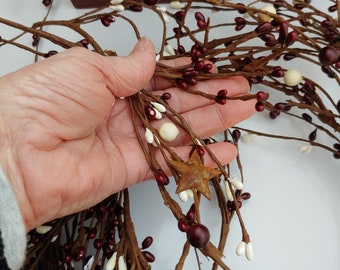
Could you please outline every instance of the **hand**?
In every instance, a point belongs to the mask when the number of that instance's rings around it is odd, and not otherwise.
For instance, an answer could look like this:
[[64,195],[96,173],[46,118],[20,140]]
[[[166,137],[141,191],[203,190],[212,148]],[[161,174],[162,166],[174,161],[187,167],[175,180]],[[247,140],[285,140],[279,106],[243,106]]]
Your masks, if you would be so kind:
[[[6,172],[22,213],[27,231],[47,221],[88,208],[103,200],[108,196],[138,182],[153,177],[136,138],[127,101],[117,98],[131,95],[144,87],[158,92],[167,91],[172,93],[170,104],[186,118],[194,132],[201,136],[209,136],[221,131],[251,115],[254,111],[254,102],[230,101],[224,106],[196,97],[188,97],[188,101],[182,102],[188,94],[173,87],[158,78],[152,79],[155,67],[155,50],[149,39],[141,39],[128,57],[104,57],[83,48],[73,48],[42,61],[0,78],[0,163]],[[246,80],[240,77],[235,77],[227,80],[213,80],[199,83],[196,87],[204,91],[216,92],[226,87],[231,95],[246,94],[249,88]],[[233,145],[226,143],[221,143],[210,146],[222,163],[226,163],[232,160],[237,153]],[[189,151],[188,138],[181,134],[172,147],[186,160]],[[207,165],[215,165],[211,160],[207,160]]]

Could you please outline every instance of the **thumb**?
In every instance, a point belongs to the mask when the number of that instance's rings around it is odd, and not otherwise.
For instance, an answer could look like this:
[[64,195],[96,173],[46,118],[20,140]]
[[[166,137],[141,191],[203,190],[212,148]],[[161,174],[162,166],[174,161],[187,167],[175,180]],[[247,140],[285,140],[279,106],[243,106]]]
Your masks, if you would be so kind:
[[125,57],[104,57],[109,63],[109,68],[106,75],[108,80],[107,86],[114,96],[121,97],[129,96],[134,94],[144,87],[152,77],[154,73],[156,62],[156,54],[154,46],[150,40],[144,37],[138,41],[129,55]]

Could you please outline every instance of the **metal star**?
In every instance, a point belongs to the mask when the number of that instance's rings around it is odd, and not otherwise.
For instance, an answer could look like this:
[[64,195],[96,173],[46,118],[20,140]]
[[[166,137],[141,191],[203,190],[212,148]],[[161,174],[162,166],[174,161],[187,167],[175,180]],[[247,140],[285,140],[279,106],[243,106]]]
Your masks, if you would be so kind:
[[211,196],[210,190],[208,185],[208,181],[213,178],[218,176],[222,173],[215,169],[204,166],[203,162],[197,152],[198,151],[193,151],[187,163],[179,161],[171,160],[170,163],[180,175],[180,179],[178,181],[178,185],[176,191],[176,195],[182,191],[190,189],[196,189],[203,195],[210,200]]

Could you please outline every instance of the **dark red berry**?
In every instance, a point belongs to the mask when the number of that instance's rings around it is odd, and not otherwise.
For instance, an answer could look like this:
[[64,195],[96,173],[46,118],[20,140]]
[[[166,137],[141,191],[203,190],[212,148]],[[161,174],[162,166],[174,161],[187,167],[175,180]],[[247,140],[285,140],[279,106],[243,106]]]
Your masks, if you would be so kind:
[[288,33],[288,23],[285,21],[284,21],[280,23],[279,32],[278,42],[283,43],[284,43],[287,37]]
[[321,22],[321,25],[322,27],[327,29],[333,26],[333,23],[328,19],[324,20]]
[[174,15],[175,19],[179,21],[183,20],[184,19],[186,14],[185,11],[181,10],[179,11],[177,11]]
[[166,92],[162,94],[161,99],[165,101],[171,99],[171,93],[167,92]]
[[226,89],[222,89],[218,91],[217,96],[226,97],[228,94],[228,90]]
[[209,243],[210,237],[210,233],[207,227],[202,224],[196,223],[192,225],[191,225],[187,231],[187,239],[188,241],[193,247],[198,248],[203,248]]
[[257,101],[255,105],[255,108],[257,112],[261,112],[265,110],[265,103],[262,101]]
[[189,226],[185,218],[182,218],[178,220],[178,227],[180,231],[185,232],[188,230]]
[[155,180],[159,183],[163,185],[168,185],[170,181],[169,180],[168,176],[165,174],[163,170],[160,169],[158,170],[154,173],[155,177]]
[[96,249],[98,250],[102,248],[104,242],[103,239],[99,238],[95,239],[93,244],[95,249]]
[[142,249],[145,249],[150,247],[153,242],[153,238],[150,236],[148,236],[143,240],[142,245]]
[[143,7],[139,5],[131,5],[130,7],[129,5],[129,10],[130,10],[134,12],[142,12],[143,11]]
[[214,100],[215,100],[215,102],[219,104],[224,105],[226,104],[227,100],[226,96],[221,96],[217,95]]
[[241,25],[236,25],[235,27],[235,31],[241,31],[245,26],[245,24]]
[[147,5],[151,5],[149,6],[155,5],[160,1],[158,0],[143,0],[143,2]]
[[266,33],[260,36],[260,37],[263,41],[268,42],[275,42],[276,38],[275,37],[272,33]]
[[340,151],[340,143],[336,143],[332,146],[338,151]]
[[235,128],[232,132],[232,137],[235,142],[238,142],[241,136],[241,134],[240,130],[236,129]]
[[255,28],[255,32],[257,32],[259,34],[264,34],[271,31],[272,26],[271,23],[267,22],[264,22],[262,23]]
[[337,11],[337,5],[332,5],[334,6],[330,6],[328,9],[329,12],[333,12]]
[[205,16],[200,12],[195,12],[195,17],[196,21],[205,21]]
[[244,4],[242,3],[237,3],[237,11],[241,14],[247,13],[246,12],[247,10]]
[[185,49],[184,47],[185,46],[179,45],[177,49],[179,54],[184,54],[185,53]]
[[268,98],[268,93],[261,91],[260,91],[256,93],[256,99],[259,101],[266,101]]
[[146,115],[149,120],[155,120],[156,118],[156,112],[154,108],[152,106],[148,105],[146,106],[145,106],[144,110]]
[[195,63],[194,68],[196,71],[199,71],[203,69],[205,65],[204,61],[200,60],[201,61],[198,61]]
[[271,110],[273,111],[270,111],[269,115],[271,119],[275,119],[280,115],[280,111],[275,110]]
[[142,253],[146,260],[150,263],[154,262],[155,261],[155,257],[151,252],[147,251],[143,251]]
[[285,41],[286,46],[290,46],[295,43],[295,40],[296,42],[298,36],[297,32],[293,31],[289,33],[288,33],[287,37]]
[[213,65],[209,63],[205,64],[205,65],[202,70],[202,71],[206,73],[210,71],[213,67]]
[[197,21],[197,26],[199,29],[203,29],[207,28],[207,23],[204,21]]
[[306,121],[310,123],[312,122],[312,118],[309,114],[305,113],[303,113],[302,116],[302,118]]
[[185,89],[183,90],[187,89],[188,85],[188,84],[185,80],[181,79],[176,79],[176,85],[181,89]]
[[241,199],[246,200],[250,199],[251,198],[251,194],[249,192],[245,192],[241,194]]
[[275,77],[283,77],[285,73],[284,69],[282,69],[282,68],[278,66],[279,67],[274,67],[273,71],[272,71],[271,75]]
[[296,55],[292,53],[286,53],[283,55],[283,59],[287,61],[289,61],[297,57],[296,56]]
[[305,80],[305,82],[303,86],[302,85],[302,90],[306,92],[311,94],[315,93],[315,85],[312,81],[308,80]]
[[46,58],[50,57],[58,53],[57,51],[53,50],[50,51],[44,55]]
[[235,16],[234,21],[236,24],[237,25],[245,25],[246,24],[246,20],[244,18],[240,17],[236,17]]
[[309,135],[309,137],[308,137],[310,141],[315,141],[316,137],[317,137],[317,129],[313,130]]
[[195,204],[192,204],[186,215],[186,219],[189,221],[194,221],[196,217],[196,211]]
[[279,102],[275,104],[274,107],[277,111],[284,112],[289,111],[291,108],[292,107],[288,104],[284,102]]
[[334,64],[337,60],[338,61],[340,54],[338,50],[332,46],[327,46],[323,48],[322,48],[319,53],[319,60],[322,65],[326,65],[326,66]]
[[53,0],[43,0],[42,3],[47,7],[51,5],[52,1]]
[[95,228],[91,228],[88,232],[87,234],[87,238],[90,239],[94,239],[95,238],[97,234],[97,230]]

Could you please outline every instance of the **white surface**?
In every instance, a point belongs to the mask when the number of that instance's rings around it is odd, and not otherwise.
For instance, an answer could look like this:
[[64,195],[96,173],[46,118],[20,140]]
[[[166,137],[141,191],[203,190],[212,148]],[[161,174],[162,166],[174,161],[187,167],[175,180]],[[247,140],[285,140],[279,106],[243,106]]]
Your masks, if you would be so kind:
[[[295,149],[302,143],[274,140],[257,136],[252,143],[240,143],[240,152],[243,164],[245,177],[245,191],[251,192],[252,198],[244,204],[241,210],[254,247],[254,260],[249,262],[243,257],[235,256],[235,248],[241,239],[240,230],[235,218],[233,222],[225,253],[225,260],[231,269],[244,270],[297,270],[302,269],[315,270],[324,269],[333,270],[340,269],[340,209],[340,161],[332,158],[330,154],[315,147],[310,155],[305,155]],[[136,230],[142,241],[146,235],[152,235],[155,241],[150,250],[157,257],[152,269],[173,269],[181,253],[182,245],[185,241],[185,235],[177,230],[177,223],[170,212],[163,204],[155,184],[151,181],[131,188],[132,212]],[[29,25],[43,18],[45,7],[38,1],[2,0],[0,4],[0,16]],[[265,114],[258,114],[243,124],[244,126],[261,130],[287,134],[292,131],[296,135],[307,136],[312,129],[301,126],[295,120],[283,117],[273,121],[269,120]],[[116,50],[121,55],[127,54],[135,42],[134,38],[124,30],[108,35],[109,30],[94,24],[90,30],[96,30],[96,38],[106,48]],[[17,49],[5,46],[0,48],[0,75],[14,70],[33,61],[33,56]],[[212,234],[212,241],[216,243],[219,232],[220,215],[214,197],[211,202],[207,202],[202,220],[209,227]],[[70,18],[83,12],[74,9],[69,0],[58,0],[50,18]],[[153,22],[153,17],[136,14],[138,20],[146,26],[141,34],[151,37],[159,48],[157,33],[162,28]],[[198,269],[193,250],[184,270]],[[340,99],[339,86],[330,84],[328,80],[324,79],[325,85],[336,92],[337,98]],[[302,70],[320,76],[319,83],[324,76],[308,66]],[[209,269],[210,262],[200,255],[200,259],[203,264],[202,269]],[[0,35],[6,36],[11,31],[0,24]],[[27,44],[31,43],[30,37],[23,37]],[[65,32],[65,36],[72,35]]]

